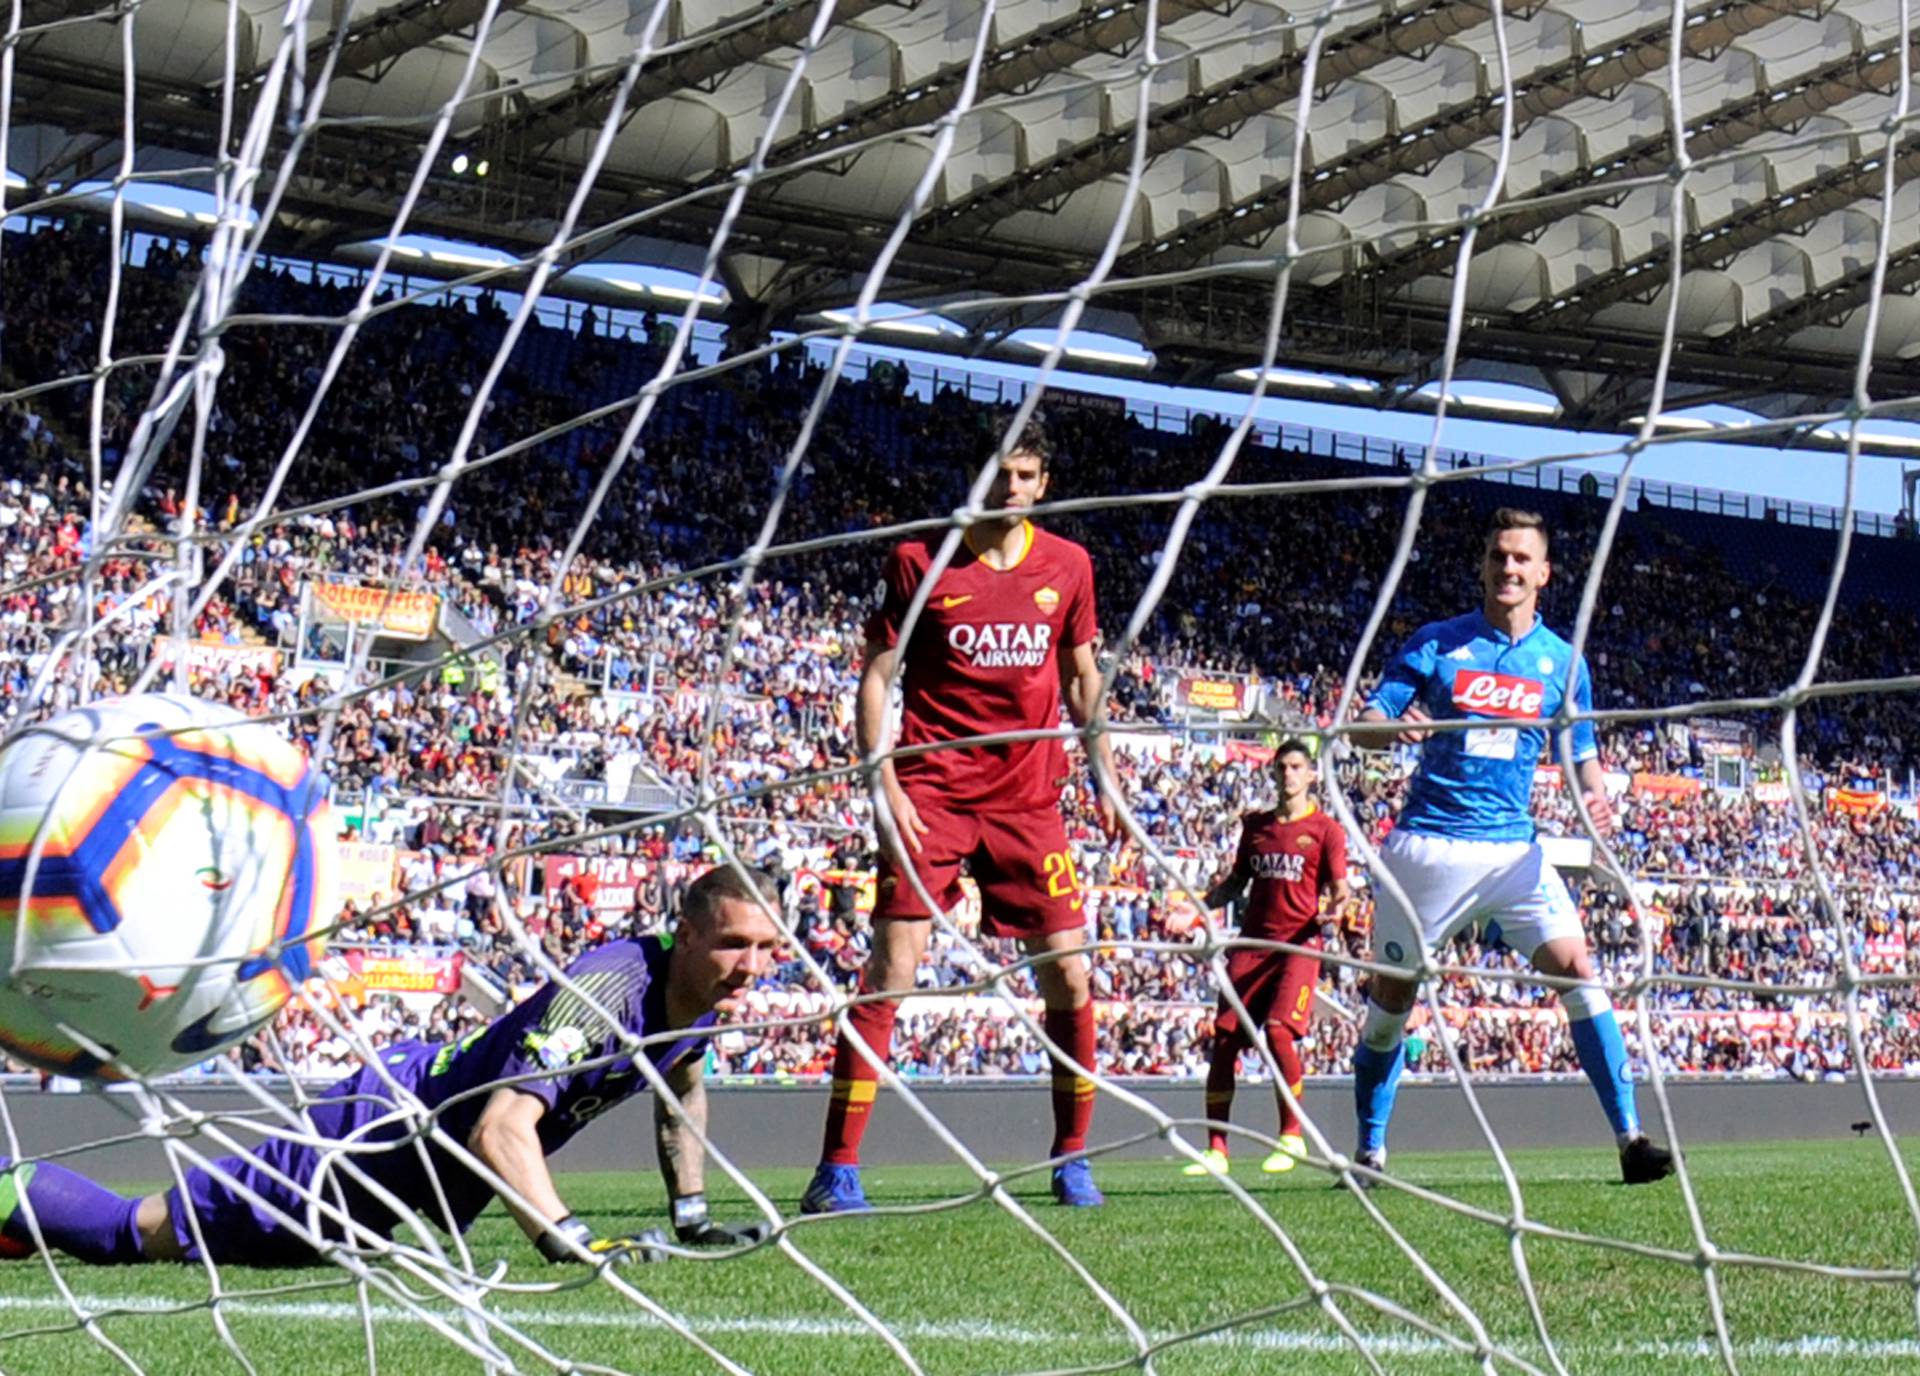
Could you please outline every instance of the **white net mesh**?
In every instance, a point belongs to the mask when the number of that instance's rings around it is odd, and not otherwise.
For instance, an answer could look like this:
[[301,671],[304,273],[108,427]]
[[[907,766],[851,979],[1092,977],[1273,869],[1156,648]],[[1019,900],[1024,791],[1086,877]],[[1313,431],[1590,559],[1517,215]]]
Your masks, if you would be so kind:
[[[1913,913],[1896,854],[1866,877],[1810,769],[1842,783],[1890,695],[1920,684],[1844,596],[1856,535],[1856,481],[1871,420],[1914,399],[1876,393],[1875,364],[1904,356],[1910,301],[1910,18],[1903,3],[754,6],[717,22],[694,6],[637,3],[568,27],[506,0],[323,13],[13,1],[0,71],[7,182],[0,400],[8,404],[8,706],[18,727],[99,696],[161,686],[220,697],[285,721],[366,831],[405,818],[419,845],[391,891],[360,893],[337,941],[442,939],[484,952],[503,978],[468,994],[558,980],[612,1022],[592,989],[563,972],[601,923],[583,874],[635,889],[636,926],[672,904],[660,874],[752,862],[798,845],[854,870],[875,826],[892,825],[850,726],[853,650],[866,583],[889,543],[923,535],[938,552],[907,633],[1016,437],[1105,309],[1211,279],[1255,284],[1237,309],[1254,395],[1234,422],[1158,437],[1093,410],[1055,411],[1072,434],[1043,517],[1094,548],[1105,619],[1101,707],[1069,741],[1122,730],[1124,839],[1095,869],[1176,896],[1202,887],[1259,787],[1250,770],[1211,776],[1182,830],[1142,798],[1158,787],[1141,666],[1243,657],[1335,742],[1411,614],[1462,594],[1449,562],[1503,488],[1552,488],[1569,463],[1611,462],[1557,547],[1576,651],[1604,641],[1594,714],[1611,752],[1655,776],[1672,731],[1727,720],[1779,753],[1775,801],[1718,812],[1690,867],[1627,854],[1592,828],[1572,780],[1541,786],[1550,822],[1595,846],[1583,898],[1640,1069],[1651,1127],[1684,1147],[1668,1079],[1711,1067],[1825,1070],[1850,1077],[1888,1165],[1879,1205],[1903,1218],[1890,1259],[1729,1242],[1683,1157],[1684,1236],[1601,1234],[1544,1221],[1467,1073],[1471,1066],[1566,1068],[1536,977],[1497,951],[1467,948],[1435,969],[1425,996],[1434,1052],[1419,1068],[1451,1076],[1497,1168],[1491,1195],[1397,1178],[1342,1202],[1346,1233],[1304,1236],[1276,1201],[1227,1176],[1211,1187],[1250,1227],[1221,1246],[1258,1249],[1259,1298],[1173,1312],[1077,1244],[927,1094],[878,1068],[910,1114],[950,1152],[966,1181],[879,1212],[913,1217],[927,1257],[952,1244],[939,1216],[964,1204],[1000,1209],[1078,1306],[1043,1361],[1083,1369],[1209,1369],[1294,1340],[1314,1360],[1541,1372],[1696,1359],[1762,1370],[1796,1349],[1756,1349],[1729,1316],[1728,1287],[1829,1283],[1920,1306],[1920,1203],[1875,1078],[1912,1058],[1904,958],[1888,958],[1874,912]],[[47,1284],[28,1288],[0,1337],[25,1355],[187,1370],[200,1353],[143,1347],[135,1314],[199,1312],[248,1371],[285,1357],[259,1321],[323,1325],[361,1338],[335,1351],[380,1366],[383,1333],[490,1370],[758,1366],[735,1338],[870,1344],[876,1369],[1019,1364],[1032,1328],[934,1326],[863,1297],[829,1231],[703,1141],[718,1177],[776,1227],[756,1258],[706,1257],[722,1276],[769,1263],[807,1278],[807,1304],[770,1316],[749,1302],[752,1281],[673,1301],[650,1270],[583,1269],[563,1281],[469,1248],[446,1198],[388,1200],[410,1222],[390,1239],[343,1207],[367,1155],[435,1145],[503,1185],[391,1079],[400,1143],[335,1143],[302,1111],[336,1074],[376,1066],[392,1039],[452,1040],[480,1024],[474,1004],[452,997],[413,1026],[314,984],[246,1056],[214,1068],[244,1107],[210,1113],[177,1083],[118,1097],[126,1137],[161,1141],[175,1176],[265,1137],[325,1154],[315,1181],[283,1179],[307,1203],[276,1221],[315,1240],[326,1266],[237,1286],[208,1263],[191,1297],[106,1283],[45,1245],[25,1208]],[[1846,469],[1824,581],[1744,606],[1682,700],[1634,658],[1621,604],[1698,628],[1710,594],[1766,581],[1639,533],[1621,569],[1637,464],[1679,437],[1665,425],[1673,360],[1726,330],[1729,293],[1753,358],[1786,358],[1787,339],[1854,353],[1850,399],[1743,427],[1741,438],[1839,436]],[[1416,286],[1434,385],[1430,439],[1390,471],[1303,455],[1263,407],[1277,361],[1314,358],[1332,291]],[[1641,368],[1581,375],[1587,400],[1613,398],[1638,430],[1613,447],[1462,467],[1444,447],[1461,358],[1510,343],[1490,314],[1597,338],[1639,330]],[[921,395],[870,343],[940,328],[885,304],[927,244],[995,254],[997,226],[1048,208],[1098,226],[1024,290],[946,300],[939,313],[989,333],[1041,322],[1038,383],[983,407],[967,396]],[[1176,932],[1161,920],[1107,936],[1092,961],[1121,1015],[1106,1029],[1094,1156],[1158,1142],[1196,1158],[1202,1130],[1124,1073],[1198,1040],[1206,1004],[1153,994],[1215,985],[1244,1020],[1225,956],[1251,944],[1207,918]],[[1031,965],[976,935],[975,915],[943,914],[932,945],[954,1012],[902,1020],[902,1040],[995,1037],[1008,1065],[1069,1059],[1034,1011]],[[1540,1255],[1630,1262],[1693,1293],[1697,1341],[1561,1348],[1566,1299],[1542,1293]],[[811,221],[783,190],[903,153],[808,260],[761,283],[773,302],[794,280],[855,283],[812,334],[769,334],[746,295],[769,220]],[[820,1070],[858,949],[796,940],[784,985],[720,1039],[727,1065],[762,1073]],[[547,293],[608,243],[711,225],[691,286],[652,294],[646,333]],[[1700,895],[1775,901],[1822,960],[1729,962],[1669,939]],[[1340,746],[1325,774],[1333,806],[1376,885],[1379,826],[1407,765],[1377,766]],[[720,132],[677,181],[631,170],[634,138],[677,139],[672,121],[635,117],[707,82]],[[407,275],[445,250],[405,236],[511,221],[525,254],[450,283]],[[1297,555],[1348,573],[1297,602],[1271,584],[1222,593],[1235,562],[1297,528]],[[530,175],[494,201],[491,129],[554,149],[544,198]],[[192,239],[157,233],[136,192],[171,185],[212,189]],[[40,1142],[30,1130],[37,1086],[0,1095],[14,1159],[66,1159],[94,1142]],[[944,57],[914,85],[860,46],[939,34]],[[1347,1169],[1345,1116],[1304,1118],[1312,1166]],[[122,118],[86,124],[55,88],[117,85]],[[1398,1288],[1347,1280],[1350,1247],[1397,1257]],[[1330,1005],[1350,1007],[1366,952],[1328,952]],[[1486,1243],[1480,1271],[1437,1259],[1436,1227]],[[1342,1073],[1353,1030],[1330,1018],[1310,1069]],[[618,756],[584,795],[551,763]],[[1911,854],[1912,829],[1877,813],[1871,843]],[[352,271],[316,266],[354,236],[375,246]],[[736,333],[723,350],[702,310],[724,294]],[[1232,190],[1191,213],[1190,183],[1212,175]],[[1333,624],[1337,662],[1287,620]],[[1059,134],[1059,154],[1025,145],[1023,121]],[[645,1329],[642,1361],[600,1355]],[[1912,1359],[1888,1338],[1861,1360]],[[1091,793],[1069,787],[1069,810],[1090,817]]]

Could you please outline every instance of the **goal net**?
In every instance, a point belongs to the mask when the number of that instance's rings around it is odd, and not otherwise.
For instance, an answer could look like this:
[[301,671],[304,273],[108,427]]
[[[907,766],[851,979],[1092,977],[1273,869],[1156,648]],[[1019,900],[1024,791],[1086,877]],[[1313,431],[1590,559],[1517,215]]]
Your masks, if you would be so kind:
[[[1916,909],[1911,784],[1911,553],[1869,487],[1916,398],[1910,16],[1905,2],[1550,0],[1058,4],[1029,0],[350,4],[12,0],[0,54],[3,665],[11,730],[103,696],[174,687],[282,722],[332,783],[344,887],[330,961],[258,1038],[201,1069],[48,1112],[62,1083],[16,1073],[0,1092],[1,1155],[167,1184],[275,1137],[327,1155],[289,1227],[321,1249],[312,1268],[104,1271],[34,1241],[0,1288],[0,1369],[259,1370],[286,1360],[393,1370],[1231,1370],[1262,1359],[1296,1370],[1785,1370],[1822,1357],[1894,1369],[1920,1342],[1919,1204],[1886,1082],[1920,1058],[1905,930]],[[1470,1159],[1311,1199],[1233,1177],[1182,1181],[1207,1140],[1196,1073],[1227,966],[1251,942],[1201,907],[1282,734],[1315,739],[1327,804],[1350,836],[1360,916],[1328,946],[1308,1071],[1346,1075],[1371,959],[1364,920],[1413,756],[1355,749],[1349,726],[1386,658],[1421,620],[1470,609],[1477,535],[1493,505],[1542,506],[1556,530],[1548,618],[1594,664],[1595,710],[1549,721],[1597,726],[1624,825],[1600,831],[1569,774],[1541,769],[1534,805],[1568,863],[1656,1135],[1682,1153],[1673,1192],[1644,1216],[1611,1201],[1611,1162],[1513,1151],[1486,1078],[1575,1068],[1551,991],[1489,935],[1449,946],[1423,986],[1412,1070],[1478,1142]],[[984,508],[1000,459],[1037,414],[1060,444],[1043,523],[1089,546],[1100,596],[1102,693],[1088,724],[1057,727],[1076,765],[1063,800],[1089,895],[1099,1063],[1075,1066],[1039,1013],[1033,959],[980,935],[977,902],[936,916],[924,997],[904,1004],[884,1107],[946,1153],[918,1193],[875,1190],[876,1219],[798,1216],[801,1169],[866,940],[860,892],[895,823],[852,725],[861,633],[886,548],[915,535],[936,551],[902,641]],[[778,973],[710,1038],[709,1073],[776,1086],[702,1135],[712,1190],[771,1227],[766,1243],[641,1267],[547,1268],[508,1226],[451,1232],[448,1201],[387,1200],[406,1220],[389,1238],[343,1204],[376,1143],[330,1140],[309,1115],[324,1086],[406,1041],[452,1043],[549,980],[614,1021],[568,963],[585,948],[667,923],[683,884],[711,865],[780,869],[791,936]],[[1808,1188],[1759,1198],[1683,1155],[1717,1107],[1685,1098],[1700,1074],[1845,1083],[1819,1106],[1870,1138],[1871,1228]],[[1095,1165],[1159,1155],[1168,1185],[1115,1190],[1096,1231],[1044,1209],[1039,1144],[968,1133],[930,1080],[1041,1074],[1062,1062],[1096,1086]],[[1708,486],[1767,448],[1831,479],[1823,504],[1713,497],[1641,480],[1686,458]],[[1277,405],[1340,398],[1418,419],[1418,437],[1342,449]],[[1312,1185],[1354,1184],[1345,1089],[1301,1103]],[[1237,378],[1245,397],[1165,411],[1128,332],[1200,386]],[[396,1083],[406,1148],[476,1159]],[[651,1150],[619,1190],[606,1231],[651,1226]],[[1020,370],[933,364],[920,347],[1025,361]],[[1277,1140],[1244,1101],[1234,1138],[1264,1155]],[[1095,786],[1084,765],[1104,733],[1119,776]],[[657,1096],[673,1092],[630,1037],[624,1047]],[[1283,1079],[1264,1045],[1245,1064],[1264,1086]],[[1099,797],[1118,807],[1123,836],[1097,836]],[[1603,1324],[1587,1279],[1626,1306]],[[1074,372],[1141,373],[1119,392]]]

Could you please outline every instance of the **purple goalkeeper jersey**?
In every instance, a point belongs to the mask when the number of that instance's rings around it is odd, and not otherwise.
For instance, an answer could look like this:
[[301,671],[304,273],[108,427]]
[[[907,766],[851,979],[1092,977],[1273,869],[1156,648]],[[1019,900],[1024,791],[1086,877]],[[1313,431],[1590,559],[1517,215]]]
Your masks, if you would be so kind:
[[[388,1236],[404,1219],[380,1197],[385,1193],[442,1229],[462,1232],[494,1197],[492,1189],[443,1146],[415,1135],[418,1116],[397,1104],[394,1085],[424,1105],[447,1136],[464,1147],[491,1094],[505,1081],[547,1104],[536,1131],[550,1155],[594,1118],[647,1085],[622,1043],[623,1034],[645,1038],[666,1030],[665,998],[669,937],[612,942],[582,955],[565,970],[577,993],[553,982],[484,1028],[452,1044],[399,1043],[385,1048],[379,1065],[366,1065],[310,1102],[305,1115],[312,1137],[354,1148],[332,1157],[326,1180],[315,1180],[324,1160],[313,1143],[270,1137],[249,1153],[188,1170],[185,1201],[178,1188],[168,1193],[174,1229],[191,1260],[203,1255],[184,1206],[189,1202],[214,1262],[271,1265],[312,1263],[316,1255],[298,1227],[308,1215],[308,1194],[332,1200],[336,1185],[354,1222]],[[710,1011],[672,1040],[649,1043],[643,1052],[662,1074],[705,1047],[700,1031],[716,1021]],[[323,1216],[320,1229],[336,1239],[345,1230]],[[366,1179],[337,1167],[349,1160]],[[612,1015],[612,1024],[595,1011],[588,998]]]
[[[668,939],[649,938],[612,942],[581,955],[565,972],[579,993],[552,982],[500,1018],[457,1043],[440,1045],[402,1044],[388,1049],[384,1057],[396,1080],[414,1091],[429,1109],[447,1105],[439,1121],[449,1134],[464,1142],[493,1088],[504,1081],[547,1104],[537,1129],[545,1151],[551,1155],[594,1118],[646,1085],[622,1041],[626,1037],[644,1037],[664,1031]],[[709,1011],[674,1041],[648,1044],[644,1054],[663,1073],[706,1044],[696,1030],[711,1026],[716,1018]],[[593,1008],[596,1003],[618,1021],[611,1027]]]

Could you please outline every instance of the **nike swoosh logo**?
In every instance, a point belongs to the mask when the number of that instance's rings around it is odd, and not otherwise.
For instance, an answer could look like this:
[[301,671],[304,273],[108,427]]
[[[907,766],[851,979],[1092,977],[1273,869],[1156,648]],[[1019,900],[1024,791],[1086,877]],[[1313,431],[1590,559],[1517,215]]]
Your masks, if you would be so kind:
[[171,1050],[182,1055],[214,1052],[238,1041],[269,1021],[278,1010],[271,1010],[250,1023],[218,1033],[210,1025],[228,1009],[217,1008],[178,1031],[171,1043]]
[[972,600],[972,595],[961,595],[959,596],[947,596],[942,598],[942,609],[951,609]]

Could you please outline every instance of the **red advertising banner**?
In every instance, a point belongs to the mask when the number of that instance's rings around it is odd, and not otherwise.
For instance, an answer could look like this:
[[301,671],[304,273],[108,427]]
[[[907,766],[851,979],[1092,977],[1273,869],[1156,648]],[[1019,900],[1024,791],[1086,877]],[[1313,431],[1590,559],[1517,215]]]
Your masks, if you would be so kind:
[[596,914],[623,915],[635,906],[638,888],[648,874],[647,861],[637,858],[614,856],[548,856],[542,858],[543,891],[551,895],[568,888]]
[[1196,710],[1215,712],[1223,714],[1245,714],[1248,684],[1240,680],[1207,678],[1198,676],[1183,676],[1177,681],[1176,700],[1180,706]]
[[357,625],[378,625],[386,635],[423,641],[433,632],[437,619],[438,597],[430,593],[395,590],[383,587],[330,581],[313,581],[310,586],[314,606],[334,619]]
[[1226,759],[1231,762],[1245,762],[1261,765],[1270,764],[1275,754],[1275,747],[1238,739],[1230,739],[1224,745]]
[[1899,965],[1907,958],[1908,950],[1904,936],[1897,930],[1886,935],[1867,938],[1865,945],[1865,955],[1863,963],[1868,969],[1889,970]]
[[1638,795],[1647,795],[1659,798],[1684,798],[1696,796],[1702,792],[1703,780],[1686,776],[1643,773],[1634,775],[1632,779],[1632,791]]
[[1785,780],[1772,780],[1770,781],[1756,781],[1752,786],[1752,796],[1756,802],[1764,804],[1785,804],[1791,802],[1791,787]]
[[1877,791],[1840,788],[1829,788],[1826,792],[1826,801],[1829,812],[1853,816],[1871,816],[1884,809],[1888,801],[1886,795]]
[[405,956],[378,956],[355,948],[342,953],[348,965],[366,992],[453,994],[459,992],[464,955],[458,952],[448,956],[409,955]]

